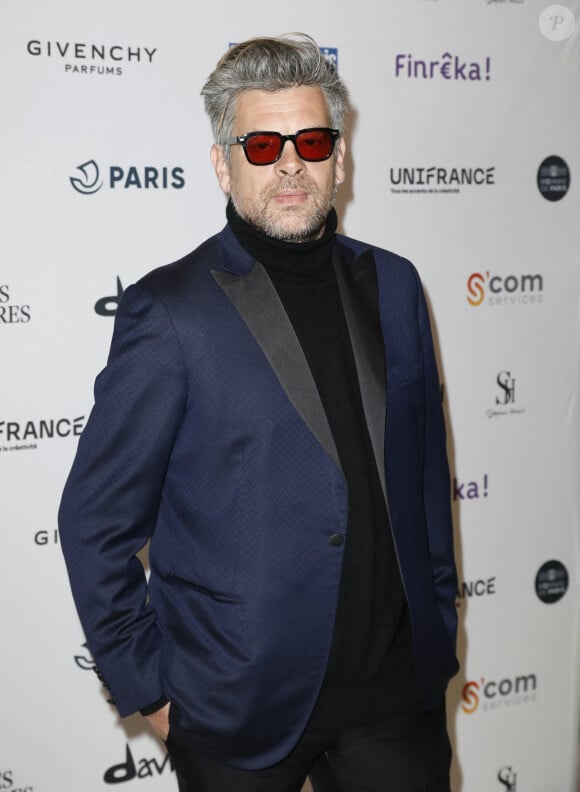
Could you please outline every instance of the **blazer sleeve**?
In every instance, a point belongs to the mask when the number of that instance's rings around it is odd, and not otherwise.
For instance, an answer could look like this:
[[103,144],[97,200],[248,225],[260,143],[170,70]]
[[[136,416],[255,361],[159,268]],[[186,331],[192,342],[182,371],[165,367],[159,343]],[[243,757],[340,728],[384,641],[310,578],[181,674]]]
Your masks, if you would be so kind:
[[439,379],[427,307],[419,276],[415,273],[418,285],[418,320],[421,337],[424,362],[425,390],[425,416],[423,486],[425,515],[432,567],[435,596],[450,642],[451,650],[455,651],[457,624],[456,598],[457,580],[454,551],[449,468],[446,449],[446,437]]
[[165,476],[175,436],[185,407],[186,385],[183,357],[173,324],[163,304],[137,285],[127,288],[119,305],[108,363],[95,382],[95,403],[79,442],[77,453],[63,493],[59,514],[60,537],[73,595],[90,650],[122,716],[127,715],[164,696],[160,670],[160,636],[154,612],[148,603],[146,575],[137,555],[154,532]]

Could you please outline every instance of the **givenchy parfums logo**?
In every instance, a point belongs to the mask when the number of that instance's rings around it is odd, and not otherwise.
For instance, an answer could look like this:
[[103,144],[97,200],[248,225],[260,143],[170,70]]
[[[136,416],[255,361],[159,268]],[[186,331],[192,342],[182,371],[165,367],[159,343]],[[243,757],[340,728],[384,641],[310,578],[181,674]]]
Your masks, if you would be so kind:
[[127,66],[134,67],[141,65],[149,66],[153,63],[157,53],[157,48],[150,45],[127,45],[117,42],[86,42],[80,41],[29,39],[26,44],[26,52],[36,60],[63,64],[65,74],[90,76],[122,76]]

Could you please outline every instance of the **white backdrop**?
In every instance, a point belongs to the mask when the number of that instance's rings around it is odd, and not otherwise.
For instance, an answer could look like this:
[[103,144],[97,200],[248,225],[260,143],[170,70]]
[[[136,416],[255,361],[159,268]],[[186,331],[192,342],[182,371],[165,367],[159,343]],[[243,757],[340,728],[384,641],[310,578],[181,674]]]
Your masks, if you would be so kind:
[[354,3],[302,0],[266,7],[255,0],[209,7],[180,0],[48,0],[3,0],[0,6],[0,83],[2,91],[0,321],[2,376],[0,399],[1,574],[2,624],[0,790],[97,792],[117,782],[138,789],[175,789],[171,765],[139,716],[120,722],[94,673],[71,599],[56,534],[56,514],[61,490],[92,400],[92,383],[107,356],[117,293],[149,270],[181,256],[224,225],[224,201],[209,165],[210,132],[198,91],[227,45],[253,35],[305,30],[329,51],[351,91],[354,110],[347,139],[352,156],[339,204],[342,231],[406,255],[419,268],[429,297],[438,344],[449,433],[458,564],[461,672],[451,685],[448,707],[454,748],[453,791],[577,792],[580,592],[578,406],[580,227],[578,222],[580,1],[557,5],[541,0],[365,0]]

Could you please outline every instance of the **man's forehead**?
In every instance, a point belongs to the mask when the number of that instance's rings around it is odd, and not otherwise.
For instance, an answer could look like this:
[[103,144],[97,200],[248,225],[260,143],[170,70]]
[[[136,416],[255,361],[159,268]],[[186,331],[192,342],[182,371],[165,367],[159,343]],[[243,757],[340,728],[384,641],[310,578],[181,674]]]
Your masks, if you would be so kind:
[[[324,94],[320,88],[312,86],[298,86],[278,91],[270,91],[251,89],[241,91],[236,100],[235,117],[236,127],[241,126],[246,132],[250,125],[253,129],[264,128],[265,122],[268,129],[278,129],[278,131],[295,131],[295,124],[299,123],[302,127],[313,125],[323,125],[328,123],[328,111]],[[288,128],[282,129],[277,128],[281,125]]]

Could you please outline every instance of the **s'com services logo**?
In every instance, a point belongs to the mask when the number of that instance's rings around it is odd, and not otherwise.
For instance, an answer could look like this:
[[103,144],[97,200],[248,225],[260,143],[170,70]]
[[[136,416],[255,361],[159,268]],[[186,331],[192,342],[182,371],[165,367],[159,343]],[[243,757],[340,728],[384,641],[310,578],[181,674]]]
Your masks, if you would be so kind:
[[467,302],[474,307],[480,306],[486,299],[486,305],[497,306],[514,304],[529,305],[543,302],[543,276],[539,274],[508,275],[506,276],[491,274],[490,271],[472,273],[467,280]]
[[461,707],[464,713],[471,715],[477,711],[481,705],[482,710],[486,712],[502,708],[530,703],[536,701],[537,676],[532,673],[524,676],[507,677],[499,681],[481,678],[477,681],[473,680],[467,682],[464,686],[462,692],[462,703]]

